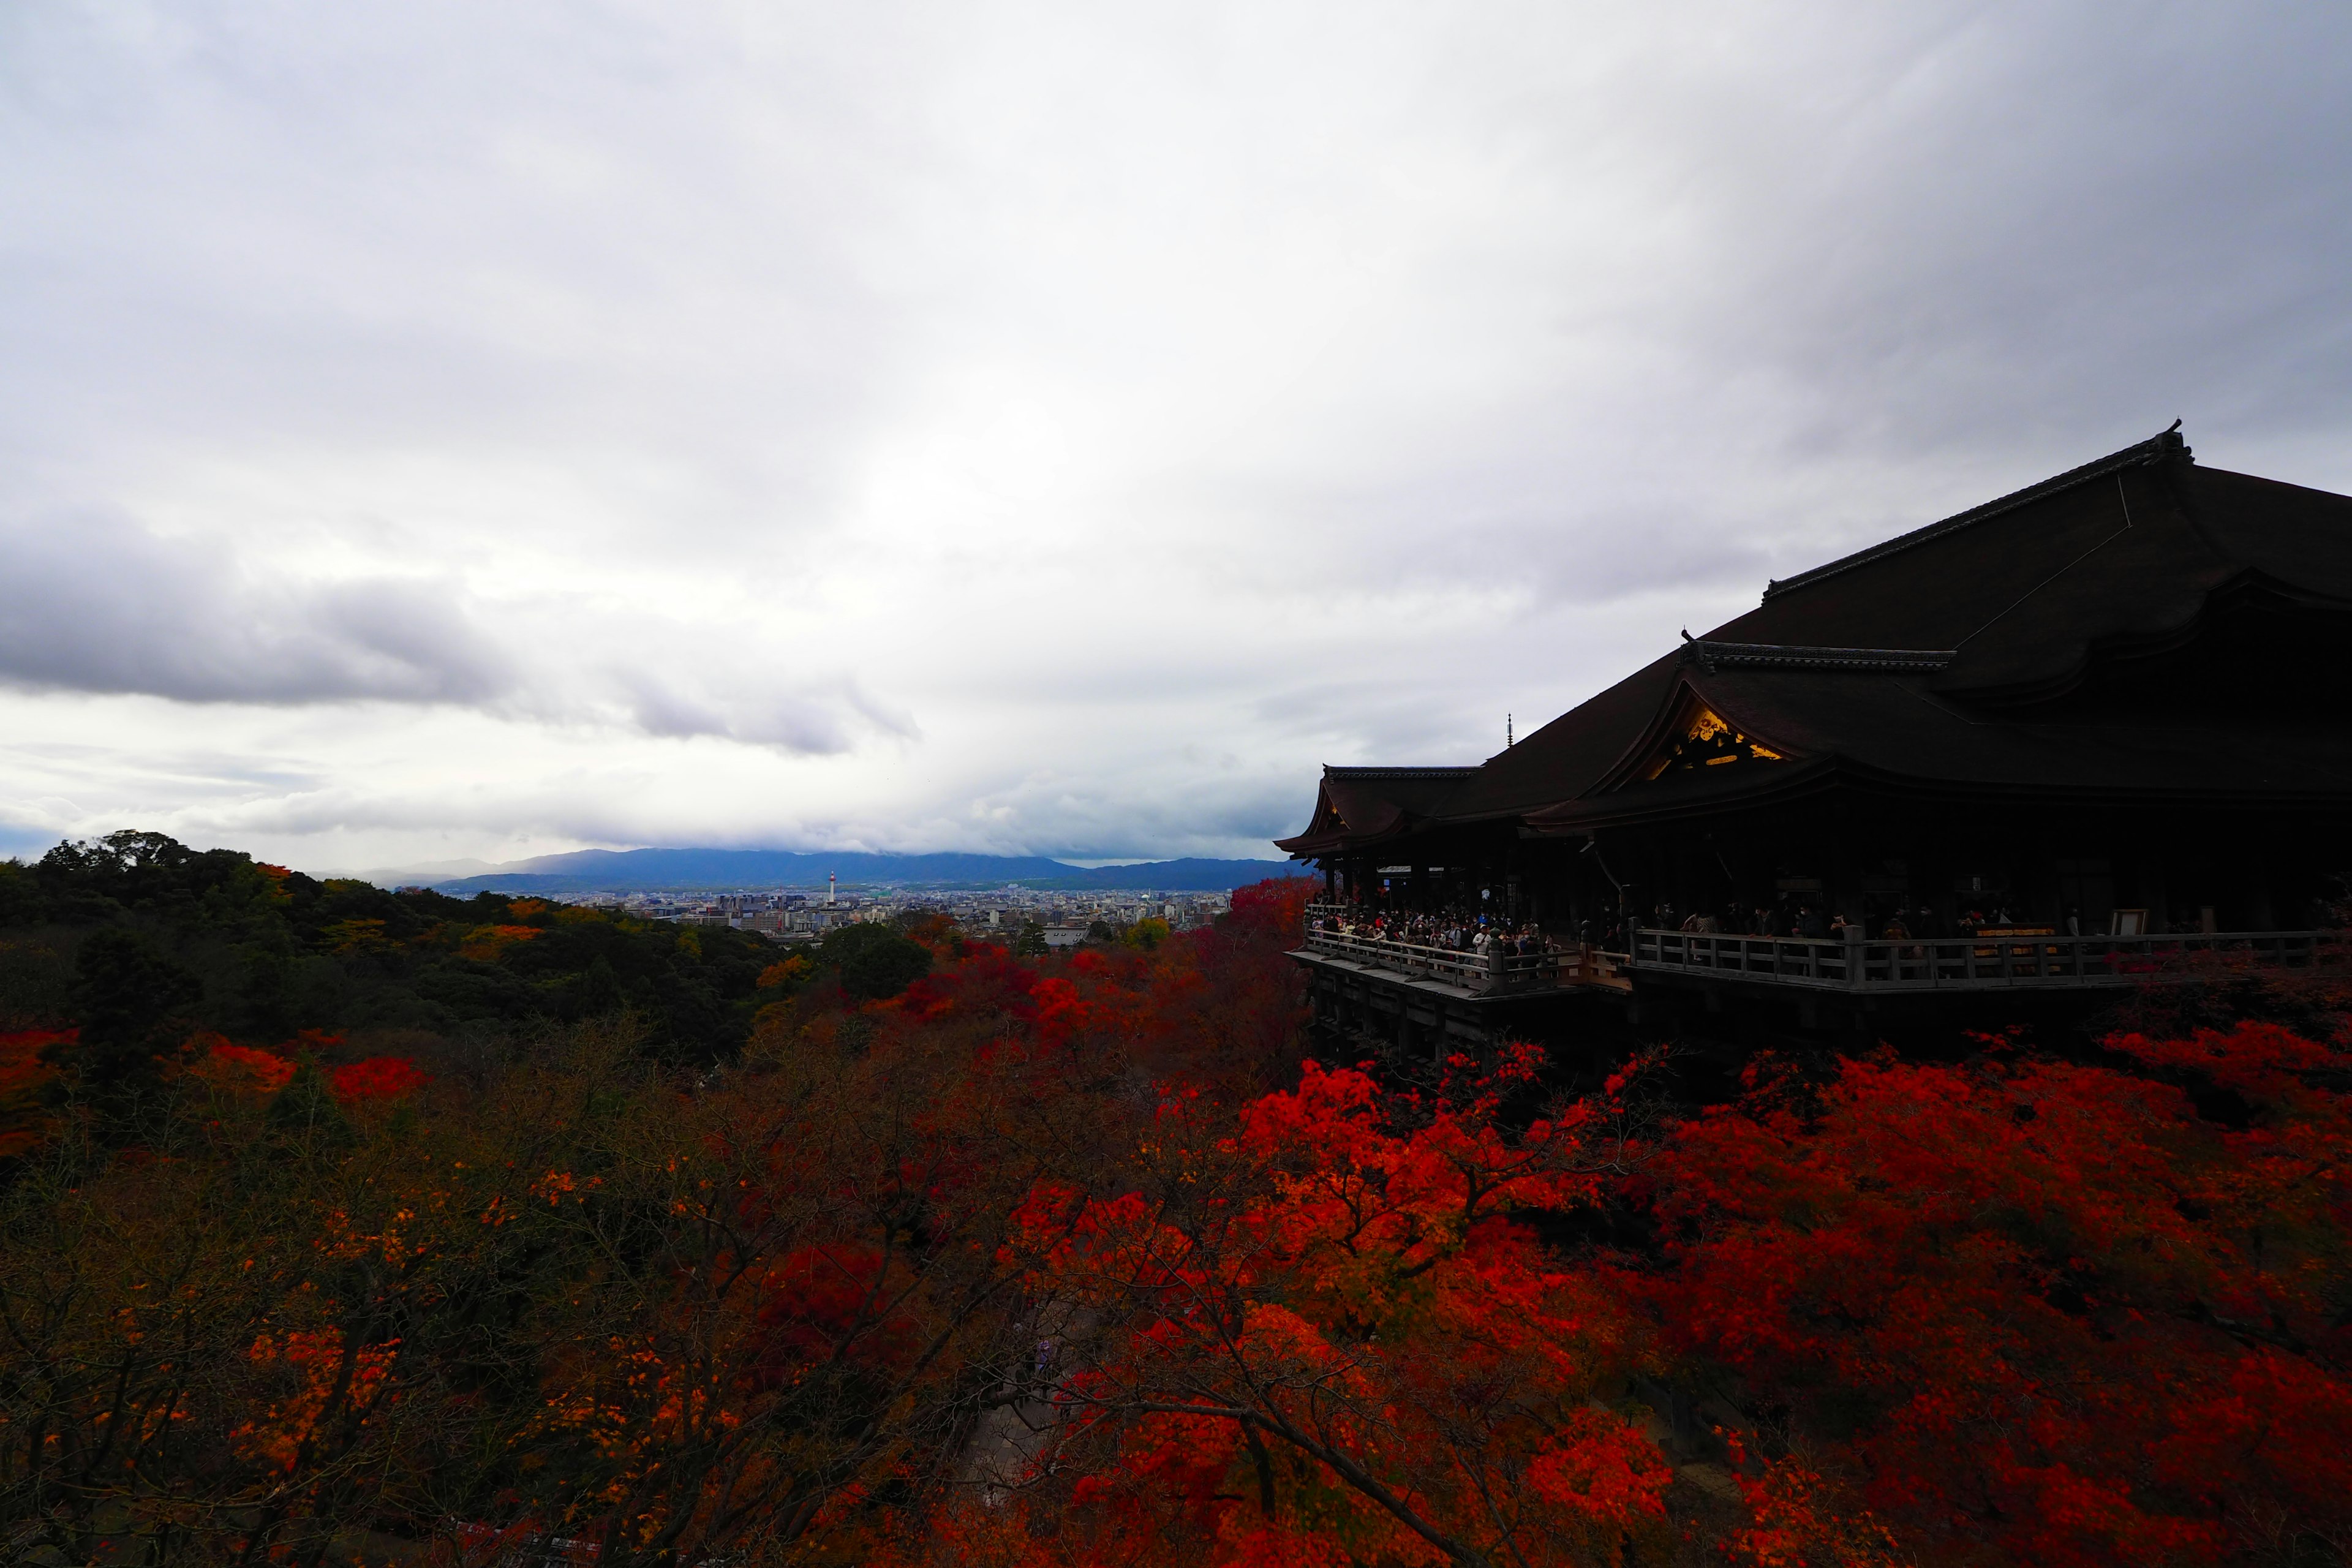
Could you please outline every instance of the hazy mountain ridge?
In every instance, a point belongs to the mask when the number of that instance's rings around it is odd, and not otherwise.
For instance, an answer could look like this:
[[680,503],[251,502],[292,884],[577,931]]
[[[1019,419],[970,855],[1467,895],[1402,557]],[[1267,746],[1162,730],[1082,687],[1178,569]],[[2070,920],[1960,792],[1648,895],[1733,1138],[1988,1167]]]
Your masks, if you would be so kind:
[[1304,874],[1304,868],[1288,861],[1191,858],[1091,869],[1046,858],[952,853],[909,855],[683,848],[627,850],[584,850],[541,857],[433,884],[438,890],[461,896],[481,891],[568,892],[786,887],[823,888],[830,873],[845,885],[1024,885],[1052,888],[1220,890],[1275,877]]

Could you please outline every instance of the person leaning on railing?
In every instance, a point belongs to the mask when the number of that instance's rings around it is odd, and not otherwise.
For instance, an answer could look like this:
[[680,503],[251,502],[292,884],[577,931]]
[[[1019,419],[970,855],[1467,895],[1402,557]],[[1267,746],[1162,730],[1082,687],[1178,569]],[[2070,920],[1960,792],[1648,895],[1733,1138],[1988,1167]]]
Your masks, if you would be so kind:
[[[1908,942],[1912,935],[1899,910],[1887,918],[1881,933],[1882,939],[1891,942]],[[1899,956],[1912,961],[1925,956],[1923,948],[1916,946],[1905,946],[1899,949]]]

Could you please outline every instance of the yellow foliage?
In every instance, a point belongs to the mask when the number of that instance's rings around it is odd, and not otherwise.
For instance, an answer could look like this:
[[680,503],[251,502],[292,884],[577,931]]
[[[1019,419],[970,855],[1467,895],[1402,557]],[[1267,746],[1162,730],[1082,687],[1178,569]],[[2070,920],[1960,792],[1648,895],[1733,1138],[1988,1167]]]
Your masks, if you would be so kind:
[[397,945],[384,934],[385,921],[380,919],[358,918],[339,921],[323,929],[321,933],[331,951],[341,953],[388,949]]

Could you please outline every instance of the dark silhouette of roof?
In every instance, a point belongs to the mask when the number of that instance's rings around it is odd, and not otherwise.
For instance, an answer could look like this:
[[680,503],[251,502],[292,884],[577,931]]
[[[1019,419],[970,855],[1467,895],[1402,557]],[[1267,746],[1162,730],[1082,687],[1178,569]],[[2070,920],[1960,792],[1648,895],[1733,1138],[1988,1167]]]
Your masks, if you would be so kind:
[[[2041,483],[1769,585],[1758,607],[1668,652],[1410,808],[1428,824],[1513,818],[1562,833],[1845,783],[1948,795],[2089,795],[2135,800],[2258,799],[2287,804],[2352,803],[2352,733],[2315,710],[2331,700],[2312,687],[2352,646],[2352,499],[2197,465],[2177,428]],[[1770,758],[1655,773],[1656,748],[1704,710]],[[1324,853],[1358,840],[1349,826],[1312,837]]]
[[1388,767],[1325,766],[1315,811],[1307,831],[1291,838],[1275,841],[1277,847],[1296,855],[1318,855],[1349,843],[1369,843],[1398,836],[1412,826],[1429,820],[1433,810],[1465,780],[1479,772],[1475,766]]

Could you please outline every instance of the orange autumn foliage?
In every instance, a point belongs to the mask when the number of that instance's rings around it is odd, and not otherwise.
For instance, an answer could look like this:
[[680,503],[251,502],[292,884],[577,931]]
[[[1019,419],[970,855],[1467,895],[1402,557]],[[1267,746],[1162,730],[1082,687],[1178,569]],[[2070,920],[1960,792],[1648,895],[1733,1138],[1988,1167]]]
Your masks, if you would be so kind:
[[780,962],[765,966],[759,974],[756,987],[764,990],[791,985],[811,974],[814,967],[805,955],[795,954]]
[[399,1342],[349,1345],[340,1330],[329,1328],[260,1334],[247,1353],[257,1373],[287,1390],[230,1432],[231,1442],[281,1473],[298,1471],[315,1442],[322,1419],[340,1418],[363,1424],[383,1390]]
[[514,924],[486,924],[477,926],[465,932],[459,942],[458,952],[464,958],[485,963],[495,962],[501,954],[517,944],[530,942],[541,934],[540,927]]

